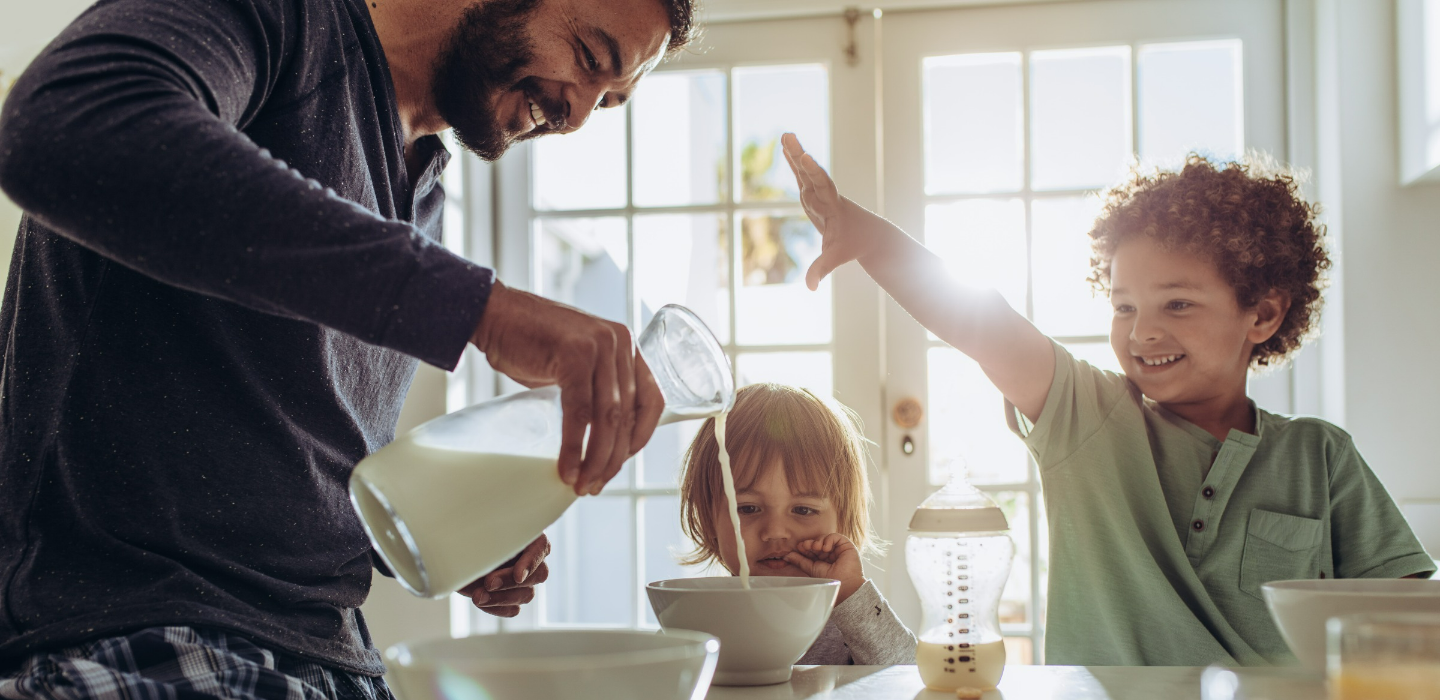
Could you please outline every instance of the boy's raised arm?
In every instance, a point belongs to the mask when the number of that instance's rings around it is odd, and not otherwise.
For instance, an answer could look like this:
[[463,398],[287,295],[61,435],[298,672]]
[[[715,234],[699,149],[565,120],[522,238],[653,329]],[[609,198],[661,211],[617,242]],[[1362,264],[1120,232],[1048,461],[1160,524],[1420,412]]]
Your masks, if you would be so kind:
[[813,291],[824,277],[844,263],[857,260],[867,273],[923,326],[976,361],[1002,394],[1030,420],[1037,421],[1054,375],[1054,350],[1050,340],[1012,308],[997,291],[965,288],[945,268],[941,259],[893,224],[840,195],[832,179],[800,145],[793,133],[782,136],[785,156],[799,183],[803,208],[823,237],[822,253],[807,272],[807,284]]

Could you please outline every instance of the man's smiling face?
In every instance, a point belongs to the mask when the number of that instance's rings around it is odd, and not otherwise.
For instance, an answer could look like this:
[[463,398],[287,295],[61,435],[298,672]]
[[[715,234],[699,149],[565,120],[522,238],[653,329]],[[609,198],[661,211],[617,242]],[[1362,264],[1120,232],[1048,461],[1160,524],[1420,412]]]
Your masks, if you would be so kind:
[[670,23],[664,6],[657,0],[485,0],[466,9],[437,61],[432,81],[432,94],[436,109],[464,146],[486,160],[497,160],[512,143],[550,133],[567,133],[581,127],[595,109],[619,106],[628,100],[638,81],[662,59],[669,39]]

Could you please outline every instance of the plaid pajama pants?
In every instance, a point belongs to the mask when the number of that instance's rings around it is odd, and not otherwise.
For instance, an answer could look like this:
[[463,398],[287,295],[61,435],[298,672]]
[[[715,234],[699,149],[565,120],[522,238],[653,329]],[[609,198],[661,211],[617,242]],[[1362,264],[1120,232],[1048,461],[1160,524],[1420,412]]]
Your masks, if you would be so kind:
[[0,669],[0,700],[209,700],[395,700],[383,680],[339,670],[256,646],[247,639],[220,631],[182,627],[156,627],[51,652],[35,654],[24,660],[18,668]]

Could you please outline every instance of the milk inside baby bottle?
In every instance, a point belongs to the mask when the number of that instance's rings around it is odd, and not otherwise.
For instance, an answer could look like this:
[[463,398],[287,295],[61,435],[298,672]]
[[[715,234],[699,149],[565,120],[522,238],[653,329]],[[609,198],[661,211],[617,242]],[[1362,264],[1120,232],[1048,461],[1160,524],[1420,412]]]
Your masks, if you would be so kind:
[[[559,388],[550,386],[499,397],[427,422],[362,460],[352,474],[349,487],[352,503],[376,552],[405,588],[418,596],[437,598],[456,591],[506,562],[553,524],[576,499],[573,489],[562,481],[558,473],[562,418]],[[719,415],[734,405],[735,386],[728,359],[714,335],[694,313],[676,304],[660,308],[636,343],[665,400],[661,423]]]
[[1010,571],[1014,550],[1005,516],[995,502],[957,475],[943,488],[922,502],[911,519],[906,544],[907,569],[923,606],[923,619],[917,651],[917,666],[927,688],[952,692],[960,688],[993,689],[999,684],[1006,658],[998,617],[999,602]]

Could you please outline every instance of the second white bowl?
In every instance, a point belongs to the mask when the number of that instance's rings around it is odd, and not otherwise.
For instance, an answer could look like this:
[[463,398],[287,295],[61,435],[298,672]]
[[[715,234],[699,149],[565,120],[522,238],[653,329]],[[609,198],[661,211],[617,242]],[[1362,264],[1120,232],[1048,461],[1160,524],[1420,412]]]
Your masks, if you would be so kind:
[[1308,580],[1275,581],[1261,586],[1267,605],[1284,639],[1301,663],[1317,672],[1324,672],[1326,663],[1326,623],[1329,618],[1345,615],[1371,613],[1440,612],[1440,581],[1405,579],[1320,579]]
[[824,629],[838,592],[839,582],[831,579],[787,577],[751,577],[751,590],[743,590],[739,577],[726,576],[658,581],[647,585],[647,593],[659,623],[665,629],[695,630],[719,637],[721,644],[720,655],[714,678],[715,685],[765,685],[789,681],[793,664],[802,656]]
[[688,631],[660,632],[636,630],[561,630],[483,635],[397,644],[386,651],[387,678],[401,700],[632,700],[639,698],[662,700],[699,700],[706,695],[717,659],[719,642],[710,635]]

